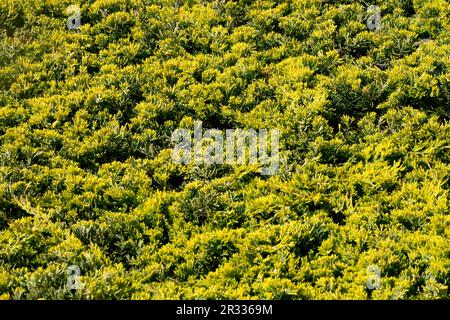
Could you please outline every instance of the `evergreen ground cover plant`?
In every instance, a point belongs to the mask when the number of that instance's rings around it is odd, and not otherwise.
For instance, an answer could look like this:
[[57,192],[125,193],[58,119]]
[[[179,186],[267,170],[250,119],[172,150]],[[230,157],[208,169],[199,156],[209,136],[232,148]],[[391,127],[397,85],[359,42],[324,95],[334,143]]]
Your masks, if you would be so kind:
[[[442,0],[336,1],[314,0],[80,0],[1,0],[0,9],[0,299],[450,299],[450,207],[449,203],[450,151],[450,1]],[[262,176],[257,165],[206,165],[173,163],[171,133],[178,128],[192,129],[195,120],[210,128],[263,128],[280,130],[280,167],[277,175]],[[71,29],[67,8],[78,6],[82,24]],[[372,5],[379,7],[381,26],[368,28]],[[67,285],[76,276],[74,289]]]

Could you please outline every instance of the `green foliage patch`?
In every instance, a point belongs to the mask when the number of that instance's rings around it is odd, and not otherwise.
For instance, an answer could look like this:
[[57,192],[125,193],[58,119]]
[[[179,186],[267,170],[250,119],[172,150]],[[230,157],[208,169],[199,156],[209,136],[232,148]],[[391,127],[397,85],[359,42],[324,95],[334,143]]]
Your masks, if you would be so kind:
[[[209,1],[199,0],[81,0],[81,29],[67,30],[66,8],[74,3],[68,0],[1,0],[0,9],[0,299],[450,299],[450,81],[450,3],[445,0],[384,1],[262,0]],[[281,165],[279,175],[261,176],[253,165],[228,166],[182,165],[171,162],[171,133],[178,128],[191,128],[197,119],[207,128],[279,128]],[[367,30],[367,6],[377,3],[382,15],[382,30]],[[71,264],[81,268],[80,289],[71,291],[66,285]],[[367,288],[371,265],[380,269],[380,287]]]

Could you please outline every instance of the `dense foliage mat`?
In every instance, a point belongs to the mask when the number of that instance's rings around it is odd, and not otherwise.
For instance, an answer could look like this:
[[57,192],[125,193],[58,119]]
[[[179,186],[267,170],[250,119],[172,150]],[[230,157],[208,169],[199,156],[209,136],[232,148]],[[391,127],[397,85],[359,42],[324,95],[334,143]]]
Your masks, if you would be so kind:
[[[91,0],[73,3],[69,0],[1,0],[0,5],[0,298],[9,299],[374,299],[448,299],[450,295],[450,210],[449,206],[450,150],[450,1],[441,0],[336,1],[314,0],[236,0]],[[171,161],[171,133],[178,128],[191,128],[198,119],[208,128],[277,128],[281,131],[280,146],[281,165],[278,175],[261,176],[256,165],[182,165]],[[68,30],[66,9],[75,3],[81,8],[81,28]],[[369,5],[378,5],[381,11],[381,30],[370,30],[367,25]],[[68,267],[76,265],[81,272],[79,290],[67,288]],[[367,286],[374,272],[379,278],[376,286]]]

